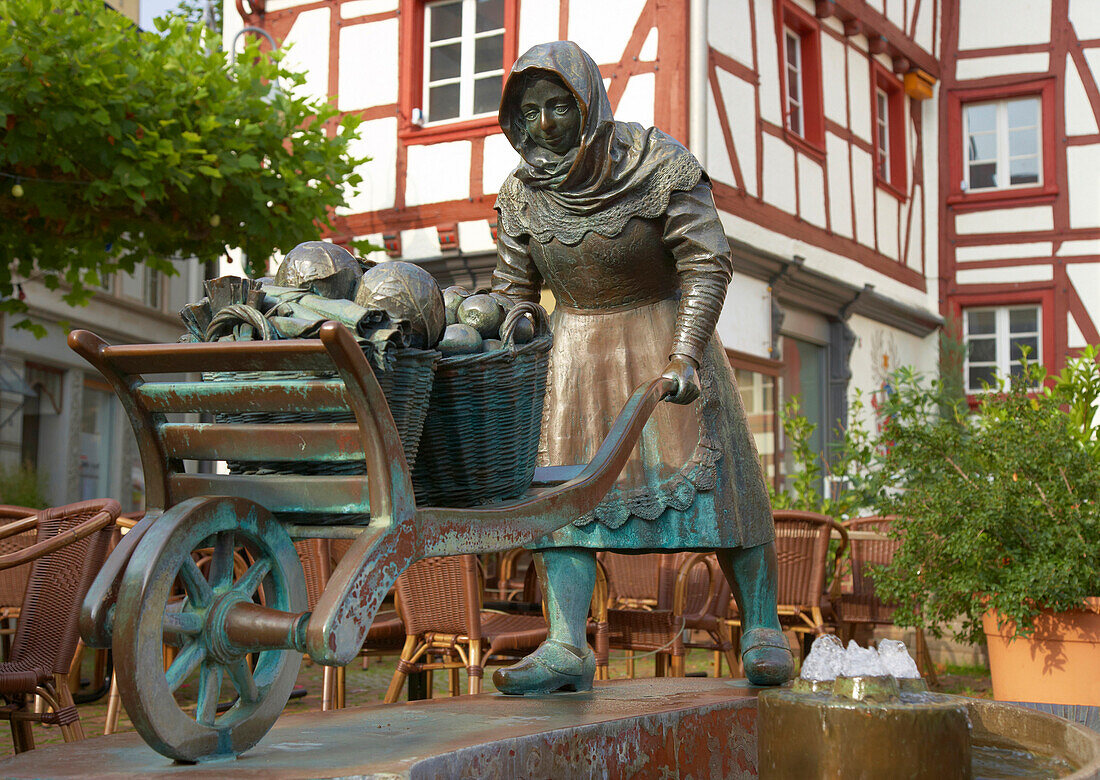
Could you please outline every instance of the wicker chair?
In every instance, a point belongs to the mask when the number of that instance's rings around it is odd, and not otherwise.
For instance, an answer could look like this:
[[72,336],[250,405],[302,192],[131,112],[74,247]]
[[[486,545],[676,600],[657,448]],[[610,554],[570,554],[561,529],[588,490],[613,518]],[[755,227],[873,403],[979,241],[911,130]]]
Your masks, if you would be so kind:
[[[799,510],[775,510],[773,514],[776,532],[775,544],[778,563],[778,584],[777,597],[780,622],[785,629],[800,636],[800,651],[804,655],[812,638],[828,632],[837,632],[841,624],[836,618],[836,604],[840,598],[840,581],[836,574],[837,561],[844,559],[849,543],[847,529],[826,515]],[[736,615],[736,604],[730,603],[731,625],[739,635],[740,619]],[[830,541],[835,530],[841,540],[830,563]]]
[[[32,565],[28,563],[0,571],[0,644],[0,660],[6,660],[9,656],[11,640],[15,633],[15,621],[18,619]],[[37,534],[32,530],[0,538],[0,555],[5,555],[27,548],[35,543]],[[37,514],[39,510],[15,505],[0,505],[0,527]]]
[[[38,541],[29,547],[0,556],[0,571],[32,562],[10,660],[0,664],[0,693],[7,703],[0,707],[0,717],[10,720],[15,752],[33,750],[34,740],[30,726],[33,721],[58,725],[66,742],[83,739],[84,735],[69,686],[68,675],[77,644],[79,605],[106,555],[114,523],[121,510],[119,503],[110,499],[81,502],[42,511],[0,529],[1,538],[37,529]],[[52,712],[36,713],[33,703],[35,693],[43,699]]]
[[[892,625],[894,608],[884,603],[878,596],[870,573],[873,567],[890,565],[901,542],[888,536],[893,521],[891,517],[872,516],[847,521],[846,526],[852,534],[850,555],[851,577],[851,593],[843,593],[839,614],[845,641],[854,638],[864,644],[869,644],[875,625]],[[923,631],[917,628],[915,640],[915,651],[921,674],[930,682],[936,684],[936,675]]]
[[414,564],[399,577],[396,584],[397,610],[406,628],[404,648],[385,698],[386,703],[396,702],[409,673],[447,669],[450,673],[450,693],[456,693],[458,672],[464,667],[469,674],[469,693],[480,693],[483,670],[489,663],[511,661],[534,650],[547,636],[547,625],[541,616],[512,615],[483,611],[481,598],[482,586],[478,561],[474,554],[424,559]]
[[[611,608],[607,609],[608,647],[628,651],[627,670],[631,678],[635,673],[633,654],[638,651],[655,653],[656,676],[684,676],[686,650],[695,647],[723,651],[732,661],[732,645],[719,602],[720,585],[724,580],[713,555],[690,553],[633,555],[604,552],[598,555],[607,576]],[[693,630],[705,631],[713,641],[705,643],[692,642]]]

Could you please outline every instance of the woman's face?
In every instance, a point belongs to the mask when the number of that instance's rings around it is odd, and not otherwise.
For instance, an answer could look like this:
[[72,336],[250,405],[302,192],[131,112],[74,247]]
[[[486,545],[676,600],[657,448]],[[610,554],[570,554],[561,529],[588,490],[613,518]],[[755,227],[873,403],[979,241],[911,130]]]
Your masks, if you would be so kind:
[[538,79],[528,86],[520,99],[520,109],[525,129],[530,138],[538,145],[560,155],[565,153],[578,144],[581,124],[580,110],[572,94],[556,80]]

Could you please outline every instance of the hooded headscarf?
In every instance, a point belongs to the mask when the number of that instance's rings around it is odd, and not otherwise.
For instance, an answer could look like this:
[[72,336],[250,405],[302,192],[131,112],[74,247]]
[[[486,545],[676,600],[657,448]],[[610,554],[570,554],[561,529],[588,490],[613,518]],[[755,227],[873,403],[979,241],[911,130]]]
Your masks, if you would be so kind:
[[[679,142],[655,128],[615,121],[598,66],[578,45],[568,40],[535,45],[514,63],[503,90],[498,120],[504,133],[523,160],[501,186],[496,206],[504,230],[511,235],[529,234],[541,244],[555,238],[568,245],[578,244],[589,230],[613,239],[631,217],[656,218],[665,213],[672,191],[691,191],[705,175],[695,157]],[[540,147],[527,135],[519,106],[526,86],[539,78],[555,77],[575,96],[582,119],[579,144],[562,156]]]

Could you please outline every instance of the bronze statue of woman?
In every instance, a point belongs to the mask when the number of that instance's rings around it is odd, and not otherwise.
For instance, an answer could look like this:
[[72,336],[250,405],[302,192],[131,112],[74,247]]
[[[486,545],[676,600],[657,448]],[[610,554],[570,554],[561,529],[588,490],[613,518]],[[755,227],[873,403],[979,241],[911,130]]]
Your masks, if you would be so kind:
[[739,606],[742,623],[741,654],[748,680],[759,685],[781,684],[791,677],[793,661],[777,617],[774,526],[762,471],[729,363],[714,331],[731,276],[730,249],[714,205],[709,179],[690,151],[660,130],[614,120],[598,66],[576,43],[561,41],[535,46],[515,62],[504,87],[499,115],[502,130],[523,159],[502,185],[498,199],[498,259],[492,289],[518,300],[538,300],[544,283],[557,299],[551,322],[554,335],[539,461],[548,464],[587,463],[634,387],[661,374],[676,380],[679,391],[655,412],[618,483],[593,512],[534,543],[536,565],[545,591],[550,625],[549,638],[531,656],[493,675],[498,690],[510,694],[590,689],[596,664],[584,630],[596,572],[595,551],[646,552],[680,550],[715,551]]

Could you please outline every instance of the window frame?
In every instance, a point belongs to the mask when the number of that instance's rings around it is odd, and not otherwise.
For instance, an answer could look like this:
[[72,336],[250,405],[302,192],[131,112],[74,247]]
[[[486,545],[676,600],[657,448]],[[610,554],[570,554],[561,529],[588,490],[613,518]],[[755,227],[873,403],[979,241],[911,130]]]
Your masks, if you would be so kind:
[[[1010,201],[1017,205],[1043,204],[1052,202],[1058,193],[1055,164],[1055,82],[1054,76],[1043,76],[1000,86],[953,90],[948,93],[947,101],[949,176],[947,204],[961,207]],[[1039,97],[1040,103],[1040,137],[1039,141],[1041,182],[1036,185],[990,189],[985,188],[974,191],[963,189],[962,184],[967,178],[964,108],[968,105],[1016,99],[1029,96]]]
[[[1012,308],[1031,305],[1039,307],[1040,347],[1040,359],[1043,365],[1051,368],[1060,364],[1065,356],[1055,348],[1055,311],[1054,288],[1048,284],[1040,288],[1017,290],[993,287],[958,294],[951,297],[949,311],[960,324],[962,337],[965,345],[965,324],[962,313],[968,309],[993,308],[1001,307]],[[963,361],[963,384],[970,407],[977,405],[983,396],[983,391],[969,391],[969,378],[966,374],[968,363],[968,354]]]
[[[817,159],[823,159],[825,155],[825,121],[823,108],[820,24],[817,19],[790,0],[776,0],[775,15],[783,131],[786,140]],[[788,107],[787,61],[786,48],[788,31],[798,36],[800,44],[802,132],[798,133],[791,129]]]
[[[989,101],[973,101],[962,104],[963,143],[964,147],[963,180],[967,185],[966,192],[993,192],[1005,190],[1017,190],[1040,187],[1044,184],[1042,166],[1043,159],[1042,132],[1042,110],[1041,97],[1037,95],[1022,95]],[[965,149],[969,145],[970,131],[968,110],[973,107],[992,106],[995,111],[995,125],[993,133],[996,144],[995,155],[992,159],[997,175],[1004,173],[1011,176],[1011,129],[1008,124],[1008,104],[1024,101],[1039,101],[1039,113],[1035,127],[1037,135],[1036,156],[1040,165],[1037,174],[1040,180],[1017,185],[1011,183],[989,187],[976,188],[970,182],[971,164]]]
[[1015,304],[1003,305],[969,306],[962,309],[963,319],[963,328],[962,335],[965,349],[963,362],[964,384],[967,394],[987,392],[982,388],[971,387],[968,369],[972,367],[969,348],[971,336],[967,331],[969,322],[969,314],[976,312],[992,312],[994,316],[994,328],[992,334],[979,334],[975,337],[987,341],[991,336],[994,343],[994,361],[979,361],[982,366],[992,365],[994,372],[994,380],[1007,379],[1012,376],[1012,367],[1018,362],[1012,358],[1011,351],[1012,333],[1010,329],[1010,316],[1012,311],[1031,310],[1036,311],[1036,328],[1034,335],[1037,347],[1036,354],[1029,355],[1030,361],[1043,365],[1043,306],[1037,302],[1024,302]]
[[[908,198],[907,133],[904,86],[901,80],[891,73],[880,63],[872,58],[871,99],[871,119],[874,153],[874,177],[877,185],[903,201]],[[887,98],[887,138],[886,161],[889,175],[885,178],[881,173],[879,163],[879,112],[878,97],[881,92]]]
[[[426,8],[433,0],[400,0],[398,15],[400,31],[398,110],[398,136],[406,144],[434,143],[482,137],[500,132],[496,112],[471,118],[459,118],[420,125],[412,121],[413,111],[423,106],[426,82],[425,63],[427,53]],[[504,31],[502,68],[505,80],[518,54],[518,0],[504,0]]]

